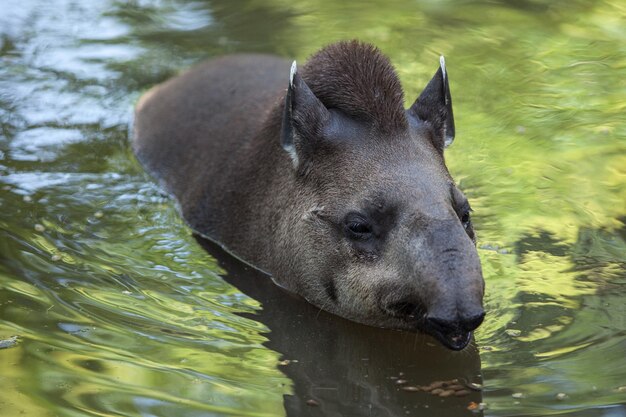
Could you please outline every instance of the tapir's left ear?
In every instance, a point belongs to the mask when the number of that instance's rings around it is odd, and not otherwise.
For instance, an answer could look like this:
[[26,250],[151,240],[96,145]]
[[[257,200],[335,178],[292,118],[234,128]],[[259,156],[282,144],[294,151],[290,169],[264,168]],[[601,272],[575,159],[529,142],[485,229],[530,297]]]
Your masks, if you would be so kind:
[[455,131],[452,103],[444,57],[440,56],[440,67],[418,98],[408,111],[409,115],[415,118],[420,122],[429,124],[435,132],[437,148],[442,151],[454,141]]

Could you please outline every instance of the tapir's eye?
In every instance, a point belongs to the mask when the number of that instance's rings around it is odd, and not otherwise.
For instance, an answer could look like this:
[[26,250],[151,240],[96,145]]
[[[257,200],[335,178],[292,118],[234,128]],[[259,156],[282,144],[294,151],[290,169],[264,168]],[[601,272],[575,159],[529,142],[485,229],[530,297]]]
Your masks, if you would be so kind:
[[345,221],[345,228],[347,236],[353,239],[364,240],[369,239],[372,235],[372,227],[368,221],[361,215],[356,213],[351,213],[346,216]]
[[469,210],[465,210],[462,215],[461,220],[461,221],[463,225],[466,229],[470,226],[471,219],[470,216],[470,212]]

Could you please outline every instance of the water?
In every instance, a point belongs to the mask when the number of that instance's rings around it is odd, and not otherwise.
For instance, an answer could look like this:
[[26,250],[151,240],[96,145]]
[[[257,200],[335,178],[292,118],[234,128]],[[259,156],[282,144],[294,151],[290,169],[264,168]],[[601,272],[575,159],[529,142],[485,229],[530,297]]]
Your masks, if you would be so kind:
[[[463,416],[470,401],[488,403],[487,416],[626,416],[626,372],[626,7],[622,1],[363,1],[359,2],[259,0],[224,1],[70,1],[2,0],[0,20],[0,416],[283,416]],[[447,153],[449,167],[471,200],[487,286],[487,319],[476,335],[477,345],[462,353],[447,352],[427,337],[368,328],[326,314],[274,288],[265,277],[196,240],[177,215],[174,204],[155,186],[135,161],[128,147],[128,128],[133,105],[143,91],[206,57],[238,51],[269,52],[303,60],[322,45],[340,38],[358,38],[376,43],[393,61],[412,100],[435,72],[440,52],[446,55],[455,105],[457,140]],[[443,399],[400,390],[392,378],[402,375],[412,385],[459,377],[485,386],[468,397]]]

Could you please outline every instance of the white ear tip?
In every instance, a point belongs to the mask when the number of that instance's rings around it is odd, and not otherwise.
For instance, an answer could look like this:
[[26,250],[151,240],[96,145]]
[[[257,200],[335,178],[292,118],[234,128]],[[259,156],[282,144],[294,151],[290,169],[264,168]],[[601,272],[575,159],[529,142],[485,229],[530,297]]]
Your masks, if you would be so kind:
[[296,75],[297,69],[297,65],[295,60],[294,60],[291,66],[290,75],[290,85],[293,86],[293,81],[295,73]]
[[442,72],[445,80],[446,74],[446,68],[445,59],[443,55],[441,55],[440,58],[440,67],[442,70]]

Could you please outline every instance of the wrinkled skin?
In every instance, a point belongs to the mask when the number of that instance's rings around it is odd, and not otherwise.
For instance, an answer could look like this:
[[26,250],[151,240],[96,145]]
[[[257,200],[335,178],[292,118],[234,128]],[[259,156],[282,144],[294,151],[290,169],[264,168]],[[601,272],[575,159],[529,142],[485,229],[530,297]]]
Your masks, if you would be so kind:
[[447,74],[443,65],[412,107],[404,111],[402,93],[393,68],[376,49],[353,41],[331,45],[310,59],[302,75],[293,67],[285,95],[285,71],[276,76],[276,68],[289,69],[286,61],[262,56],[242,56],[212,60],[150,92],[137,106],[134,148],[139,159],[179,201],[184,218],[197,232],[217,242],[237,256],[270,274],[277,284],[304,297],[320,308],[364,324],[430,333],[450,349],[460,350],[469,343],[472,331],[482,322],[484,285],[469,214],[469,204],[450,176],[444,162],[444,147],[455,136]]

